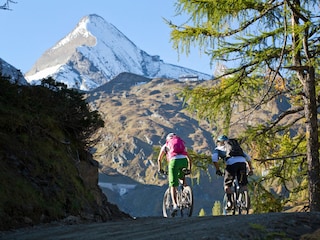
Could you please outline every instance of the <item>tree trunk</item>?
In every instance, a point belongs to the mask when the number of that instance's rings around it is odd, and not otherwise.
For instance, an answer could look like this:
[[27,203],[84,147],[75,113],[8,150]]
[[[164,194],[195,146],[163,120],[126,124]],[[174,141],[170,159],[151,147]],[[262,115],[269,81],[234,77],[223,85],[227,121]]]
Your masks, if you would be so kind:
[[[304,75],[305,80],[304,83],[304,106],[306,121],[306,128],[307,150],[308,176],[309,180],[309,201],[310,211],[320,211],[320,175],[319,152],[318,127],[317,118],[317,106],[315,84],[315,71],[314,67],[309,67],[308,74]],[[300,77],[303,75],[301,74]]]
[[[294,66],[301,67],[303,62],[307,60],[304,64],[304,66],[308,66],[307,69],[297,71],[297,76],[303,86],[303,94],[306,129],[307,152],[308,176],[309,203],[310,211],[320,211],[320,175],[319,152],[319,148],[317,110],[316,81],[315,80],[315,69],[310,60],[310,55],[307,44],[304,44],[304,48],[306,59],[301,57],[300,51],[295,52],[298,42],[302,40],[306,43],[306,39],[308,36],[308,32],[306,29],[304,39],[293,31],[292,33],[293,41],[292,45],[293,53],[293,62]],[[296,30],[299,25],[300,16],[294,11],[292,11],[292,28]],[[300,0],[295,0],[294,3],[295,9],[299,9],[301,5]]]

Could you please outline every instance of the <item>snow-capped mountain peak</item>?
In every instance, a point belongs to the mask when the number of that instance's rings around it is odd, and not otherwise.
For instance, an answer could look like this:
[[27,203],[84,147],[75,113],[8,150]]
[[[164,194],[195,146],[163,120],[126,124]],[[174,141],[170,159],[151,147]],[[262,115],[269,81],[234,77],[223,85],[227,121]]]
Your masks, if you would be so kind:
[[0,73],[3,77],[7,77],[10,82],[13,83],[21,85],[29,85],[20,70],[18,70],[13,66],[2,59],[0,57]]
[[85,38],[94,37],[88,31],[86,27],[89,20],[89,17],[84,17],[78,24],[76,28],[64,38],[56,44],[57,45],[53,47],[52,50],[55,50],[61,47],[62,47],[73,40],[78,38],[80,37]]
[[59,81],[67,84],[69,88],[75,88],[87,91],[98,87],[109,81],[121,73],[126,72],[132,73],[149,78],[163,77],[178,79],[181,75],[196,76],[200,79],[210,79],[211,76],[197,71],[170,64],[164,63],[159,56],[151,56],[139,48],[114,26],[106,21],[98,15],[93,14],[84,17],[80,20],[75,29],[62,39],[54,46],[45,52],[25,76],[28,82],[33,83],[50,76]]

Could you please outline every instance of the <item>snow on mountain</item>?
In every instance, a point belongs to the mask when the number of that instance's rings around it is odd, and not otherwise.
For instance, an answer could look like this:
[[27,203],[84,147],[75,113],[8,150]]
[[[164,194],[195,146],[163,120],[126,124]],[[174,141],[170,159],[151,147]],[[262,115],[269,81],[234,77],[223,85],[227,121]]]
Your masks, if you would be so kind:
[[28,83],[24,77],[20,70],[18,70],[10,64],[0,58],[0,74],[5,77],[8,77],[8,80],[12,83],[16,83],[20,85],[28,85]]
[[55,79],[68,85],[68,87],[80,89],[86,91],[96,88],[104,84],[123,72],[128,72],[151,78],[161,77],[178,79],[182,76],[197,76],[198,79],[212,79],[210,75],[176,65],[165,63],[160,59],[160,56],[151,56],[139,48],[114,26],[106,21],[98,15],[92,14],[82,18],[74,30],[61,40],[54,46],[45,52],[25,76],[28,82],[33,83],[37,82],[43,78],[51,76]]

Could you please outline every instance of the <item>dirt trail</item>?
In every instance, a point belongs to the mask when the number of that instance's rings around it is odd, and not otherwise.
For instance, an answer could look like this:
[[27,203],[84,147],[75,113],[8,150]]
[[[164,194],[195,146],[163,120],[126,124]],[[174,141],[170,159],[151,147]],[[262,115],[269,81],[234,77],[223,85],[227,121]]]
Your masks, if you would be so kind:
[[[56,240],[61,239],[93,240],[106,239],[118,240],[123,239],[179,239],[183,240],[194,239],[216,239],[220,240],[241,239],[320,239],[320,212],[314,213],[279,213],[257,214],[238,216],[215,216],[180,218],[168,218],[156,217],[138,218],[134,220],[128,220],[102,223],[69,225],[44,225],[26,229],[22,229],[0,233],[0,239],[17,239],[22,240],[47,239],[52,239]],[[306,238],[306,234],[316,234],[316,229],[319,235],[315,238]]]

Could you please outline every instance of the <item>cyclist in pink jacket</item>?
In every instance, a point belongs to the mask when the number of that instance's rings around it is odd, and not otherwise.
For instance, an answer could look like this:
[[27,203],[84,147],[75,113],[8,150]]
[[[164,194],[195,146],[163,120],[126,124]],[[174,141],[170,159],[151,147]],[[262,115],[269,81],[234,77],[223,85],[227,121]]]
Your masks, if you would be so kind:
[[[163,172],[161,166],[161,162],[165,154],[168,163],[168,167],[169,183],[172,201],[173,203],[173,216],[178,210],[176,195],[176,189],[179,184],[179,179],[183,179],[184,185],[186,184],[184,174],[181,169],[185,168],[191,170],[192,165],[192,161],[189,155],[182,139],[174,133],[169,133],[166,138],[166,142],[161,148],[158,158],[158,172]],[[174,145],[178,145],[177,149],[170,142],[176,140]],[[180,139],[174,139],[178,137]]]

